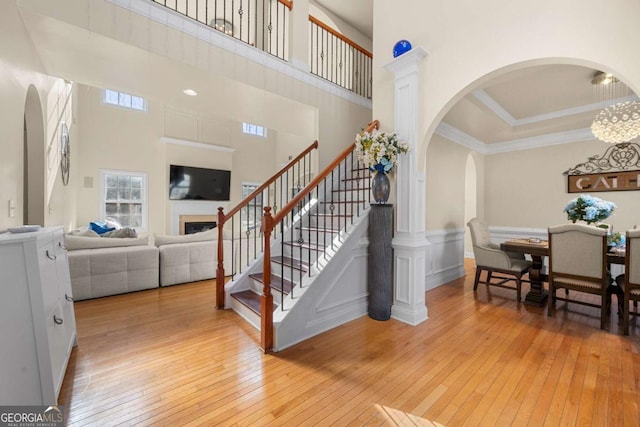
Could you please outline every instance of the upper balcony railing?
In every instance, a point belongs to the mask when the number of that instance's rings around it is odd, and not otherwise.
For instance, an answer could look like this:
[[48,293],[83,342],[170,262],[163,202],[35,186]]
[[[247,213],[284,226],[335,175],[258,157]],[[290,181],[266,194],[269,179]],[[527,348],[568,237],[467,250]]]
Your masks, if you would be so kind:
[[[290,25],[293,2],[289,0],[150,0],[159,4],[286,61],[290,61]],[[309,69],[311,73],[338,85],[363,97],[370,99],[372,95],[372,54],[358,44],[309,14],[309,35],[292,34],[296,37],[309,37]]]
[[289,14],[292,7],[292,2],[288,0],[151,0],[155,2],[255,47],[284,60],[288,60],[289,54],[288,40]]
[[372,54],[345,36],[339,33],[316,18],[309,14],[310,42],[310,68],[312,73],[341,86],[357,94],[370,99],[372,94]]

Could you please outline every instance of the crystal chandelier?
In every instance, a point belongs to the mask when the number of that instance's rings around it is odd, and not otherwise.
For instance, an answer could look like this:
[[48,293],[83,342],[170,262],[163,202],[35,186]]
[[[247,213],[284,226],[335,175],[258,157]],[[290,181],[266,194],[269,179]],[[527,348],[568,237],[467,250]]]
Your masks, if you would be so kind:
[[[592,132],[596,138],[605,142],[615,144],[628,142],[640,136],[640,102],[636,101],[627,101],[613,104],[608,106],[598,113],[591,126]],[[629,91],[625,84],[620,83],[618,79],[610,74],[601,72],[596,74],[591,83],[597,86],[603,88],[603,91],[612,102],[617,93],[622,86],[622,90]]]

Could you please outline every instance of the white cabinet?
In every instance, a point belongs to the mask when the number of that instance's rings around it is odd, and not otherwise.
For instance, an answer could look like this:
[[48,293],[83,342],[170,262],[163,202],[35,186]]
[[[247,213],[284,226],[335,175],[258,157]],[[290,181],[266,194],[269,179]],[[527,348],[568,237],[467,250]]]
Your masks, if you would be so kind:
[[76,330],[67,254],[64,246],[63,227],[48,227],[34,232],[14,234],[8,233],[0,234],[0,376],[0,405],[56,405],[58,396],[72,347],[76,344]]

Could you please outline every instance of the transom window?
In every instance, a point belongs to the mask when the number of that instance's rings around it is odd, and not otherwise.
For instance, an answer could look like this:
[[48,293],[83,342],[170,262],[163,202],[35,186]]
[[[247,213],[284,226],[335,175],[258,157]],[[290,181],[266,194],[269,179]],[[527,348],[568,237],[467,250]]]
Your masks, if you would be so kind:
[[147,177],[145,173],[135,172],[100,170],[101,184],[101,214],[103,219],[109,218],[118,222],[124,227],[130,227],[140,231],[146,230],[147,226]]
[[244,122],[243,123],[243,133],[262,137],[266,138],[267,136],[267,129],[262,126],[250,123]]
[[145,99],[141,97],[122,92],[117,91],[109,89],[103,89],[103,102],[107,104],[113,105],[140,111],[147,111],[147,104]]

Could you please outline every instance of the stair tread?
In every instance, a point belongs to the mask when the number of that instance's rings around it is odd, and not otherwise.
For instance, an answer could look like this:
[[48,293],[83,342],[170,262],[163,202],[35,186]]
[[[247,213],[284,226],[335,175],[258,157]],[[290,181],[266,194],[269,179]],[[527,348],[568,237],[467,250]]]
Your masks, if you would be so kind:
[[357,188],[332,190],[332,192],[336,193],[337,192],[350,192],[355,191],[370,190],[370,187],[355,187]]
[[[237,292],[231,294],[231,296],[247,307],[252,311],[258,315],[262,314],[261,313],[261,296],[254,292],[250,290],[246,290]],[[274,310],[277,308],[277,304],[273,302]]]
[[295,228],[299,230],[312,231],[325,232],[336,233],[340,232],[340,228],[324,227],[314,227],[302,226],[298,226]]
[[290,257],[282,256],[276,256],[271,258],[271,261],[280,264],[282,264],[287,267],[291,267],[302,271],[307,273],[309,265],[306,263],[296,259]]
[[309,214],[310,216],[329,217],[351,217],[354,215],[350,214],[342,213],[341,214],[321,213],[312,213],[314,214]]
[[[286,295],[290,293],[293,286],[293,282],[282,278],[274,274],[271,274],[271,287],[281,292]],[[250,274],[251,278],[263,284],[263,273],[256,273],[254,274]]]
[[340,203],[341,204],[345,204],[362,203],[367,202],[364,200],[353,200],[349,201],[322,201],[318,203],[325,204],[330,204],[328,205]]
[[365,180],[365,179],[368,180],[372,177],[369,176],[362,176],[364,177],[360,177],[344,178],[340,180],[344,182],[350,181]]
[[324,248],[317,243],[311,242],[302,242],[302,243],[295,241],[285,241],[284,244],[290,246],[305,249],[315,250],[316,251],[323,250]]

